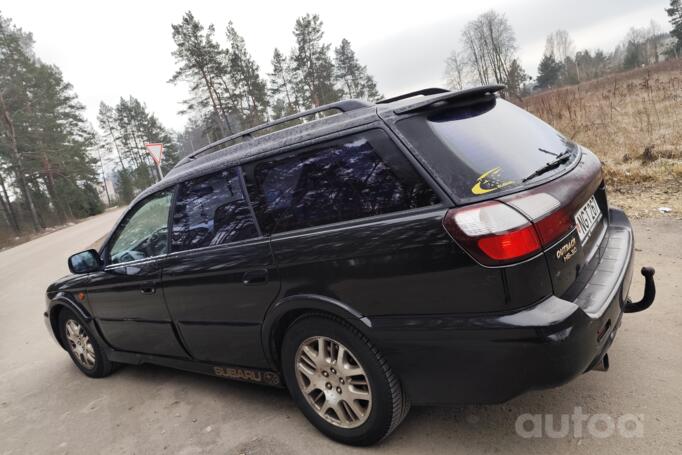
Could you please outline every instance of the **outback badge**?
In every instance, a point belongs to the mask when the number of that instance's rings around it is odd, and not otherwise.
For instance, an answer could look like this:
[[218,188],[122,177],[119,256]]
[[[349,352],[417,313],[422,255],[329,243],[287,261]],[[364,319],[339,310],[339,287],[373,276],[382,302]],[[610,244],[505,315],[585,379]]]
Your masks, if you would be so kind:
[[576,239],[574,235],[569,241],[557,249],[556,254],[556,258],[559,260],[563,260],[564,263],[568,262],[577,252]]

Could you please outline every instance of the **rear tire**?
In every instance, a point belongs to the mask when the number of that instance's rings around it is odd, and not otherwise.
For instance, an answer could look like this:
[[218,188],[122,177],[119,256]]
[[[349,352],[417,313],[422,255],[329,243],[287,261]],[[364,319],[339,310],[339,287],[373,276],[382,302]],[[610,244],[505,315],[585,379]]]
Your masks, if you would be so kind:
[[332,439],[345,444],[360,446],[371,445],[385,438],[396,429],[409,410],[409,403],[396,376],[392,372],[385,360],[367,338],[351,325],[335,317],[324,314],[311,314],[300,317],[287,329],[282,344],[282,369],[290,394],[307,419],[320,431]]
[[86,375],[93,378],[99,378],[109,376],[114,369],[115,364],[109,361],[101,347],[85,322],[73,312],[64,308],[59,315],[59,334],[65,348],[76,366]]

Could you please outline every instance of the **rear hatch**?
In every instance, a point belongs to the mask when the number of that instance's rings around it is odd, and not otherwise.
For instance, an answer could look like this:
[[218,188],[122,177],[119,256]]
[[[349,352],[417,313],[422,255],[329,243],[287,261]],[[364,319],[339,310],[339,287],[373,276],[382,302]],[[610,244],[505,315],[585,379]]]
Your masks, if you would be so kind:
[[[534,116],[504,100],[485,98],[481,102],[458,106],[443,105],[433,109],[396,119],[397,132],[416,152],[417,157],[450,194],[458,206],[444,223],[455,239],[472,257],[485,266],[510,266],[543,252],[550,274],[554,294],[571,300],[583,289],[602,253],[608,225],[608,210],[600,163],[592,153],[577,145]],[[504,218],[504,210],[495,210],[495,204],[503,204],[522,214],[528,225],[519,224],[519,230],[531,228],[538,243],[536,251],[530,246],[526,255],[520,253],[509,259],[497,251],[498,257],[489,258],[478,246],[488,238],[505,236],[508,243],[524,236],[512,238],[508,220],[490,220],[495,216]],[[470,242],[467,233],[454,221],[459,215],[460,224],[476,220],[474,240]],[[480,224],[504,226],[496,233],[493,227],[481,234]]]
[[558,210],[564,213],[569,224],[568,234],[559,236],[557,240],[548,243],[543,249],[550,272],[554,294],[572,302],[592,276],[597,264],[602,256],[607,242],[604,241],[608,226],[608,208],[605,187],[603,181],[600,162],[591,152],[583,150],[579,163],[575,168],[557,179],[532,189],[500,198],[500,201],[510,205],[530,219],[534,217],[533,211],[525,210],[523,200],[527,195],[540,194],[550,195],[560,204]]

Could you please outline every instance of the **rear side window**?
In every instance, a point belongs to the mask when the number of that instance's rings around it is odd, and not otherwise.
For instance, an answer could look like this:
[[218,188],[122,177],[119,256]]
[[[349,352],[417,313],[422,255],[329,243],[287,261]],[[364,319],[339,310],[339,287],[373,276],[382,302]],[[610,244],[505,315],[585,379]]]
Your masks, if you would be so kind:
[[173,218],[172,237],[172,251],[179,251],[229,243],[256,237],[258,233],[248,203],[244,197],[239,175],[237,169],[228,169],[223,171],[198,178],[180,184],[178,191]]
[[259,162],[255,166],[253,173],[255,187],[252,196],[261,227],[268,233],[281,232],[422,207],[439,203],[438,197],[423,180],[403,154],[383,131],[373,130],[281,157]]

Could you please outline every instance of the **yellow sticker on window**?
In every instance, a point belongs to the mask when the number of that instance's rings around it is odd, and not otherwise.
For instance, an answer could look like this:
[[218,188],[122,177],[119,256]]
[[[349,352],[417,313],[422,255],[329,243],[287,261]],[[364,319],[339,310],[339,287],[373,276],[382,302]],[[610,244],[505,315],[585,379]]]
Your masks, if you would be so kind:
[[507,181],[503,181],[501,177],[502,172],[501,167],[498,166],[480,175],[471,189],[472,194],[481,195],[494,191],[515,183],[511,180]]

